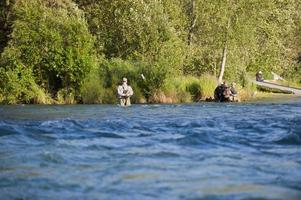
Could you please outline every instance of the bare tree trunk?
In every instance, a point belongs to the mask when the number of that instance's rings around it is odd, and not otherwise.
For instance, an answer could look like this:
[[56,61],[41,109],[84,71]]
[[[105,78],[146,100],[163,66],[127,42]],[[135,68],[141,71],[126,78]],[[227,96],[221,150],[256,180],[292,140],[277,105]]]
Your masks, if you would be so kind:
[[222,57],[222,61],[221,68],[218,80],[219,84],[220,83],[222,82],[225,69],[226,61],[227,51],[227,47],[225,44],[223,51]]
[[227,51],[228,35],[228,31],[230,27],[231,20],[229,17],[228,22],[226,29],[225,41],[223,50],[222,59],[221,67],[219,76],[218,81],[220,83],[222,82],[225,69],[226,63]]
[[192,44],[193,32],[194,29],[196,24],[196,19],[197,19],[195,10],[196,10],[195,0],[191,0],[191,18],[192,16],[191,23],[189,28],[188,39],[188,45],[191,45]]

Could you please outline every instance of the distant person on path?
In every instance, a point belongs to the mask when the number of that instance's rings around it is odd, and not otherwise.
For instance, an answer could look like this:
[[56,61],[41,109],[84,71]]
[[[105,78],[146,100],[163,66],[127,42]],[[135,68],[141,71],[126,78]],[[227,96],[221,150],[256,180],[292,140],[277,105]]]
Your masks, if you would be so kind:
[[122,84],[118,86],[118,97],[120,101],[120,105],[123,106],[129,106],[131,105],[130,98],[133,94],[133,91],[131,86],[126,83],[128,83],[127,78],[123,78],[122,80]]
[[264,78],[263,80],[263,75],[261,71],[258,71],[256,74],[256,81],[263,82]]

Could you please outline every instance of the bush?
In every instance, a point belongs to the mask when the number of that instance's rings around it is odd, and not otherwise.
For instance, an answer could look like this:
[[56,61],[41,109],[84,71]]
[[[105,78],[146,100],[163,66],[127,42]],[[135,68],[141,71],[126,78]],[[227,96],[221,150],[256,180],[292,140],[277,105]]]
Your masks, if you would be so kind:
[[214,95],[214,91],[217,85],[218,85],[216,77],[207,74],[207,75],[200,76],[199,83],[201,87],[201,97],[204,99],[208,97],[212,97]]
[[55,103],[62,104],[74,104],[76,103],[75,98],[75,94],[73,90],[71,88],[71,90],[66,89],[62,89],[57,92],[57,97],[56,95],[57,102]]
[[29,103],[35,98],[40,95],[38,93],[41,91],[38,85],[35,83],[32,71],[21,64],[17,63],[14,63],[12,68],[6,67],[7,68],[1,67],[0,70],[0,92],[3,96],[2,101],[3,103],[10,104],[25,103]]
[[[132,103],[143,103],[147,100],[148,102],[150,98],[163,87],[166,76],[166,73],[157,66],[151,66],[148,64],[140,62],[126,61],[119,59],[111,59],[103,62],[100,67],[102,79],[103,79],[103,86],[109,95],[105,97],[107,103],[116,102],[108,99],[110,97],[116,99],[117,88],[120,83],[123,77],[127,77],[128,80],[134,91],[134,94],[132,98]],[[143,74],[145,78],[144,80],[141,76]],[[108,92],[109,89],[112,92]]]
[[137,98],[136,97],[137,94],[139,94],[137,86],[137,81],[139,78],[138,70],[135,65],[134,63],[120,59],[116,58],[117,59],[105,60],[103,61],[100,66],[100,71],[102,82],[102,86],[104,90],[103,97],[102,96],[103,102],[104,103],[116,103],[117,101],[117,88],[120,83],[121,85],[121,81],[123,77],[127,77],[129,85],[131,85],[134,91],[134,95],[132,99],[133,103],[135,103]]
[[32,89],[32,90],[34,94],[33,98],[31,103],[38,104],[49,104],[53,103],[53,101],[50,94],[45,91],[45,89],[40,87],[39,87],[35,84],[33,88]]
[[123,77],[127,77],[129,81],[129,85],[132,82],[136,82],[139,77],[139,75],[136,67],[134,63],[120,59],[116,58],[109,60],[105,60],[101,63],[100,67],[101,73],[104,83],[104,88],[116,88],[120,84]]
[[191,102],[191,97],[190,93],[186,90],[186,78],[184,77],[175,77],[171,78],[171,77],[167,79],[164,86],[163,91],[166,95],[167,97],[171,98],[173,103],[182,103]]
[[81,85],[80,95],[83,103],[93,104],[94,103],[103,103],[104,95],[103,81],[100,74],[98,70],[95,69],[90,72],[90,73],[83,82],[82,87]]
[[[202,79],[191,76],[186,76],[184,77],[169,78],[166,82],[165,89],[164,91],[167,96],[172,98],[174,103],[178,102],[176,103],[192,102],[192,101],[196,102],[200,100],[203,96],[203,95],[208,93],[209,90],[211,92],[212,88],[207,86],[211,86],[210,84],[204,85],[201,83],[204,82],[205,84],[205,79],[208,83],[208,80],[204,78]],[[212,95],[215,88],[215,85],[211,94]],[[210,83],[210,78],[209,81]]]
[[157,65],[153,65],[147,64],[143,65],[143,64],[139,66],[139,74],[143,74],[145,78],[144,80],[139,77],[139,79],[137,81],[139,87],[140,87],[143,94],[146,99],[149,100],[153,95],[158,93],[163,87],[167,78],[167,71],[163,68],[165,67],[160,67]]
[[187,87],[187,91],[191,94],[192,98],[192,100],[196,102],[200,100],[201,98],[201,86],[199,82],[200,81],[193,81],[186,86]]
[[217,81],[215,77],[210,75],[205,75],[199,78],[191,76],[188,76],[172,78],[167,79],[164,92],[165,92],[167,96],[171,96],[173,98],[173,102],[189,102],[193,101],[196,102],[207,97],[213,96],[214,91],[217,85]]

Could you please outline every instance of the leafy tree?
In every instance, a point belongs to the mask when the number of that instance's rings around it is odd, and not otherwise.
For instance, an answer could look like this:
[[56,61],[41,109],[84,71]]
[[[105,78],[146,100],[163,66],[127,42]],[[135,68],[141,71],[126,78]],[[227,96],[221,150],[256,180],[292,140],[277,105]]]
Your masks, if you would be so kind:
[[[13,8],[14,21],[13,22],[13,31],[11,35],[11,39],[1,56],[1,67],[2,72],[16,72],[20,67],[30,74],[27,80],[29,85],[35,84],[49,92],[55,95],[57,91],[64,88],[68,92],[76,92],[79,88],[84,78],[96,61],[93,51],[94,39],[88,31],[87,25],[82,13],[75,4],[68,0],[29,0],[27,1],[16,1]],[[23,70],[18,72],[19,79],[10,80],[16,82],[21,81],[24,76]],[[21,98],[24,92],[15,93],[16,98]],[[1,88],[5,88],[7,84],[1,80]],[[6,73],[2,73],[2,80],[7,80]]]
[[[111,58],[116,57],[131,60],[139,60],[145,62],[155,62],[163,57],[165,49],[168,48],[172,52],[176,50],[174,47],[181,48],[181,40],[178,40],[176,32],[170,24],[168,16],[165,12],[162,3],[159,1],[122,0],[114,0],[116,1],[105,0],[101,2],[91,0],[89,1],[77,0],[78,3],[85,12],[89,23],[90,30],[97,38],[97,46],[98,52],[104,53],[107,58]],[[178,63],[180,66],[182,63]]]
[[[193,30],[191,41],[192,51],[190,59],[186,64],[185,70],[186,74],[200,75],[209,72],[216,74],[220,66],[226,66],[225,74],[227,78],[240,80],[241,75],[247,71],[255,71],[259,69],[266,71],[276,70],[280,72],[284,65],[283,61],[288,60],[283,57],[285,54],[285,40],[286,36],[292,29],[291,17],[294,12],[294,4],[293,0],[285,1],[252,1],[242,0],[238,1],[232,0],[219,0],[217,1],[195,1],[195,9],[196,21]],[[192,13],[188,11],[192,7],[186,6],[187,13]],[[192,16],[189,21],[188,19],[187,24],[191,24]],[[188,5],[194,1],[186,1]],[[187,32],[192,31],[187,28]]]
[[[117,0],[113,1],[105,0],[101,2],[92,0],[88,1],[77,0],[77,2],[85,12],[88,20],[90,30],[96,37],[96,48],[99,55],[104,54],[107,59],[118,58],[140,64],[132,64],[138,69],[143,69],[141,73],[145,73],[149,85],[152,89],[145,89],[145,95],[150,96],[156,86],[161,88],[164,84],[166,77],[182,73],[182,67],[184,63],[186,52],[185,42],[181,38],[182,25],[184,21],[179,20],[177,17],[181,9],[180,5],[172,3],[172,1],[151,1],[129,0]],[[157,74],[156,78],[148,75]]]
[[[247,74],[260,70],[266,73],[273,71],[290,78],[300,81],[301,73],[301,28],[300,15],[301,3],[297,0],[275,0],[271,1],[263,0],[218,0],[214,1],[204,0],[200,1],[196,0],[113,0],[48,0],[0,0],[0,100],[14,103],[23,101],[28,102],[36,101],[41,94],[64,97],[77,97],[80,87],[84,102],[92,102],[95,97],[97,102],[110,102],[109,98],[114,98],[114,88],[120,78],[125,74],[135,81],[135,86],[146,99],[151,98],[154,93],[160,94],[168,81],[183,74],[193,78],[210,74],[216,77],[239,81],[244,86],[247,81]],[[146,79],[142,81],[139,77],[140,73],[144,74]],[[88,94],[93,88],[94,94]],[[85,79],[85,85],[81,84]],[[100,86],[94,86],[94,82]]]

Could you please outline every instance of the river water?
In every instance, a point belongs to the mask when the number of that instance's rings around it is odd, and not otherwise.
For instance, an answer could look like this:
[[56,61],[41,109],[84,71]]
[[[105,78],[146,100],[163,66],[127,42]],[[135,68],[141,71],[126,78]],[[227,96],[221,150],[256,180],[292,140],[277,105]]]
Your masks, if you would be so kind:
[[86,105],[52,106],[30,105],[0,106],[0,198],[4,200],[67,199],[108,199],[112,200],[171,199],[210,199],[214,200],[251,199],[271,199],[296,200],[301,199],[301,99],[294,99],[287,101],[230,104],[224,103],[206,103],[171,105],[134,105],[125,109],[114,105]]

